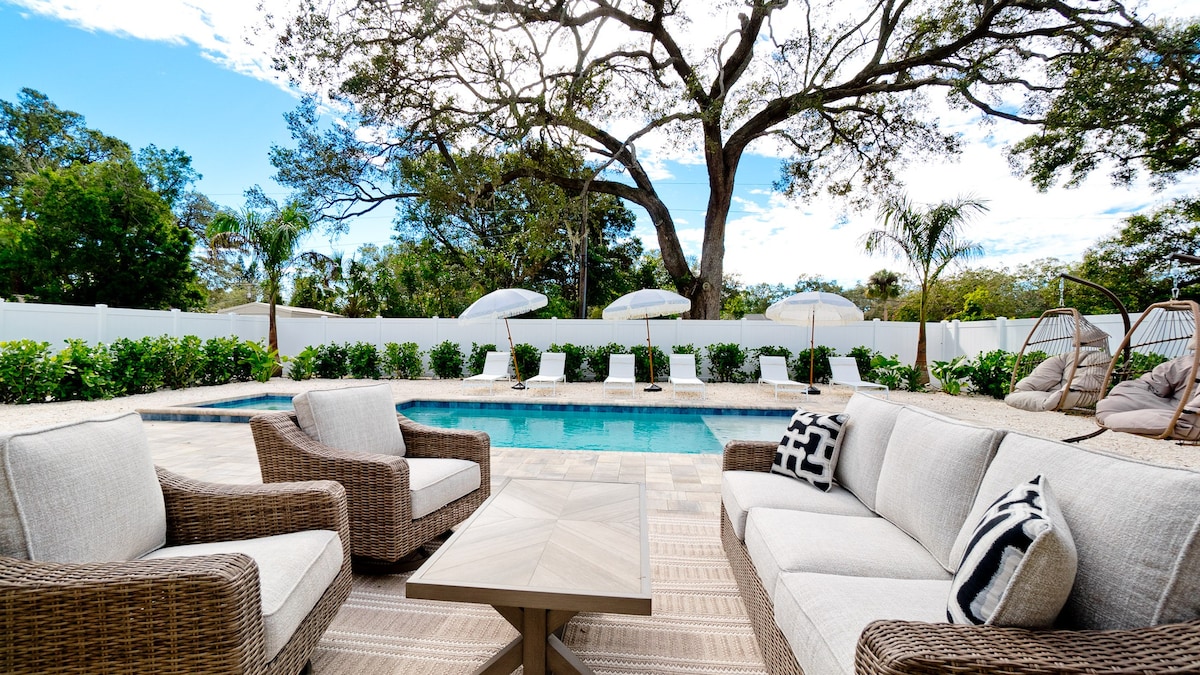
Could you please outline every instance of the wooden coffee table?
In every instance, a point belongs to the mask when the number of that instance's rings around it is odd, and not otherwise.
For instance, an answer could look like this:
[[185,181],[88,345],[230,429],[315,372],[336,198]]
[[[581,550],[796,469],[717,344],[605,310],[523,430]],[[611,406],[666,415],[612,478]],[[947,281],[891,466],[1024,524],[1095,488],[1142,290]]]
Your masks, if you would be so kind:
[[475,671],[479,673],[510,673],[523,664],[525,674],[593,672],[559,640],[568,620],[580,611],[651,615],[651,581],[644,484],[511,479],[489,498],[409,579],[405,594],[411,598],[490,604],[522,634]]

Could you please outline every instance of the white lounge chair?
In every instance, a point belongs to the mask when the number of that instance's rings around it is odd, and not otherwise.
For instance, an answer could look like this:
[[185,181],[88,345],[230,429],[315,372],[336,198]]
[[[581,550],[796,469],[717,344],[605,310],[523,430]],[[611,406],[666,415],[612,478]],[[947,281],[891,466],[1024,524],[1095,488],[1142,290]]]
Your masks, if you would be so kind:
[[498,381],[510,379],[509,366],[511,359],[511,352],[487,352],[482,373],[463,379],[463,389],[473,386],[488,386],[489,390],[494,392],[494,384]]
[[698,391],[704,399],[706,395],[705,383],[696,376],[696,362],[694,354],[673,354],[669,357],[670,369],[669,382],[672,386],[673,398],[677,398],[677,394],[681,391]]
[[887,386],[863,380],[858,370],[857,361],[852,357],[830,357],[828,361],[832,372],[830,384],[850,386],[857,392],[862,388],[883,390],[886,399],[890,391]]
[[556,394],[556,385],[560,382],[565,382],[565,353],[543,352],[541,356],[538,375],[527,379],[525,383],[530,390],[551,388],[552,394]]
[[602,394],[606,394],[610,388],[623,389],[627,387],[631,396],[635,395],[635,370],[633,354],[610,354],[609,376],[603,381]]
[[806,399],[808,398],[808,384],[790,379],[787,368],[785,357],[779,356],[759,355],[761,374],[757,383],[771,386],[774,390],[774,396],[778,399],[780,391],[788,392],[803,393]]

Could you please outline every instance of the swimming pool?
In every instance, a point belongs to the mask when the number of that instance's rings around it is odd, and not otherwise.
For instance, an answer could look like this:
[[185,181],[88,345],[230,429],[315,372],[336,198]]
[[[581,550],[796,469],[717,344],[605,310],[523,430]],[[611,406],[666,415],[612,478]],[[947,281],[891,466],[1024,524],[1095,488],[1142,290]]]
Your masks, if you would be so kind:
[[267,394],[257,396],[198,404],[193,407],[200,408],[212,408],[236,410],[263,410],[272,411],[293,410],[292,395]]
[[787,410],[592,405],[419,401],[397,404],[397,410],[414,421],[436,427],[479,430],[488,433],[492,446],[543,449],[702,454],[720,453],[728,440],[778,440],[792,412]]

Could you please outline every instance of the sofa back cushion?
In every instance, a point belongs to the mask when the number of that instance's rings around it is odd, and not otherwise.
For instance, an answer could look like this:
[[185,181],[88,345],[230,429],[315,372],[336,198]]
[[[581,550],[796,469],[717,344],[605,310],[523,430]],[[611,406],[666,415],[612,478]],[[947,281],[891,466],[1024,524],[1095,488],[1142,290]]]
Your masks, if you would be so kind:
[[343,450],[400,456],[404,456],[406,448],[399,425],[390,386],[386,384],[306,392],[293,398],[293,404],[300,427],[309,436],[320,443]]
[[[1078,564],[1075,583],[1057,622],[1063,627],[1079,629],[1122,629],[1199,619],[1200,611],[1200,472],[1154,465],[1025,434],[1009,433],[1004,439],[981,484],[978,498],[967,521],[973,524],[992,501],[1033,472],[1043,474],[1051,485],[1077,548]],[[961,531],[951,554],[956,564],[966,548],[970,527]]]
[[[1003,432],[949,419],[921,409],[905,408],[898,415],[884,456],[879,478],[876,511],[916,539],[949,571],[953,571],[951,549],[976,500],[977,491],[987,466],[994,455]],[[1005,491],[1021,481],[1017,480],[1008,485]]]
[[132,560],[163,546],[166,540],[166,517],[164,500],[138,413],[129,413],[118,417],[88,421],[0,436],[0,555],[37,561],[66,563]]
[[864,394],[855,394],[848,403],[844,411],[846,418],[838,460],[835,466],[835,480],[870,509],[875,510],[877,488],[884,454],[898,415],[904,406]]

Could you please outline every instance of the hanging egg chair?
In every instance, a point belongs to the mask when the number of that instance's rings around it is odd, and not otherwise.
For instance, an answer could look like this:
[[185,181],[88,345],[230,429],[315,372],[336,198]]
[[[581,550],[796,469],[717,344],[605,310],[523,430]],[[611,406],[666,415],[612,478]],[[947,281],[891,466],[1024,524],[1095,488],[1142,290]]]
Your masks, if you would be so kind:
[[1103,428],[1156,438],[1192,441],[1200,440],[1200,422],[1196,419],[1200,406],[1200,388],[1196,384],[1200,356],[1196,348],[1196,328],[1200,318],[1200,306],[1194,301],[1175,300],[1150,305],[1124,337],[1116,359],[1112,360],[1104,380],[1111,387],[1096,407],[1096,423]]
[[1091,413],[1104,390],[1105,373],[1110,364],[1109,335],[1072,308],[1056,308],[1043,313],[1030,331],[1016,359],[1006,404],[1026,411],[1065,411]]

